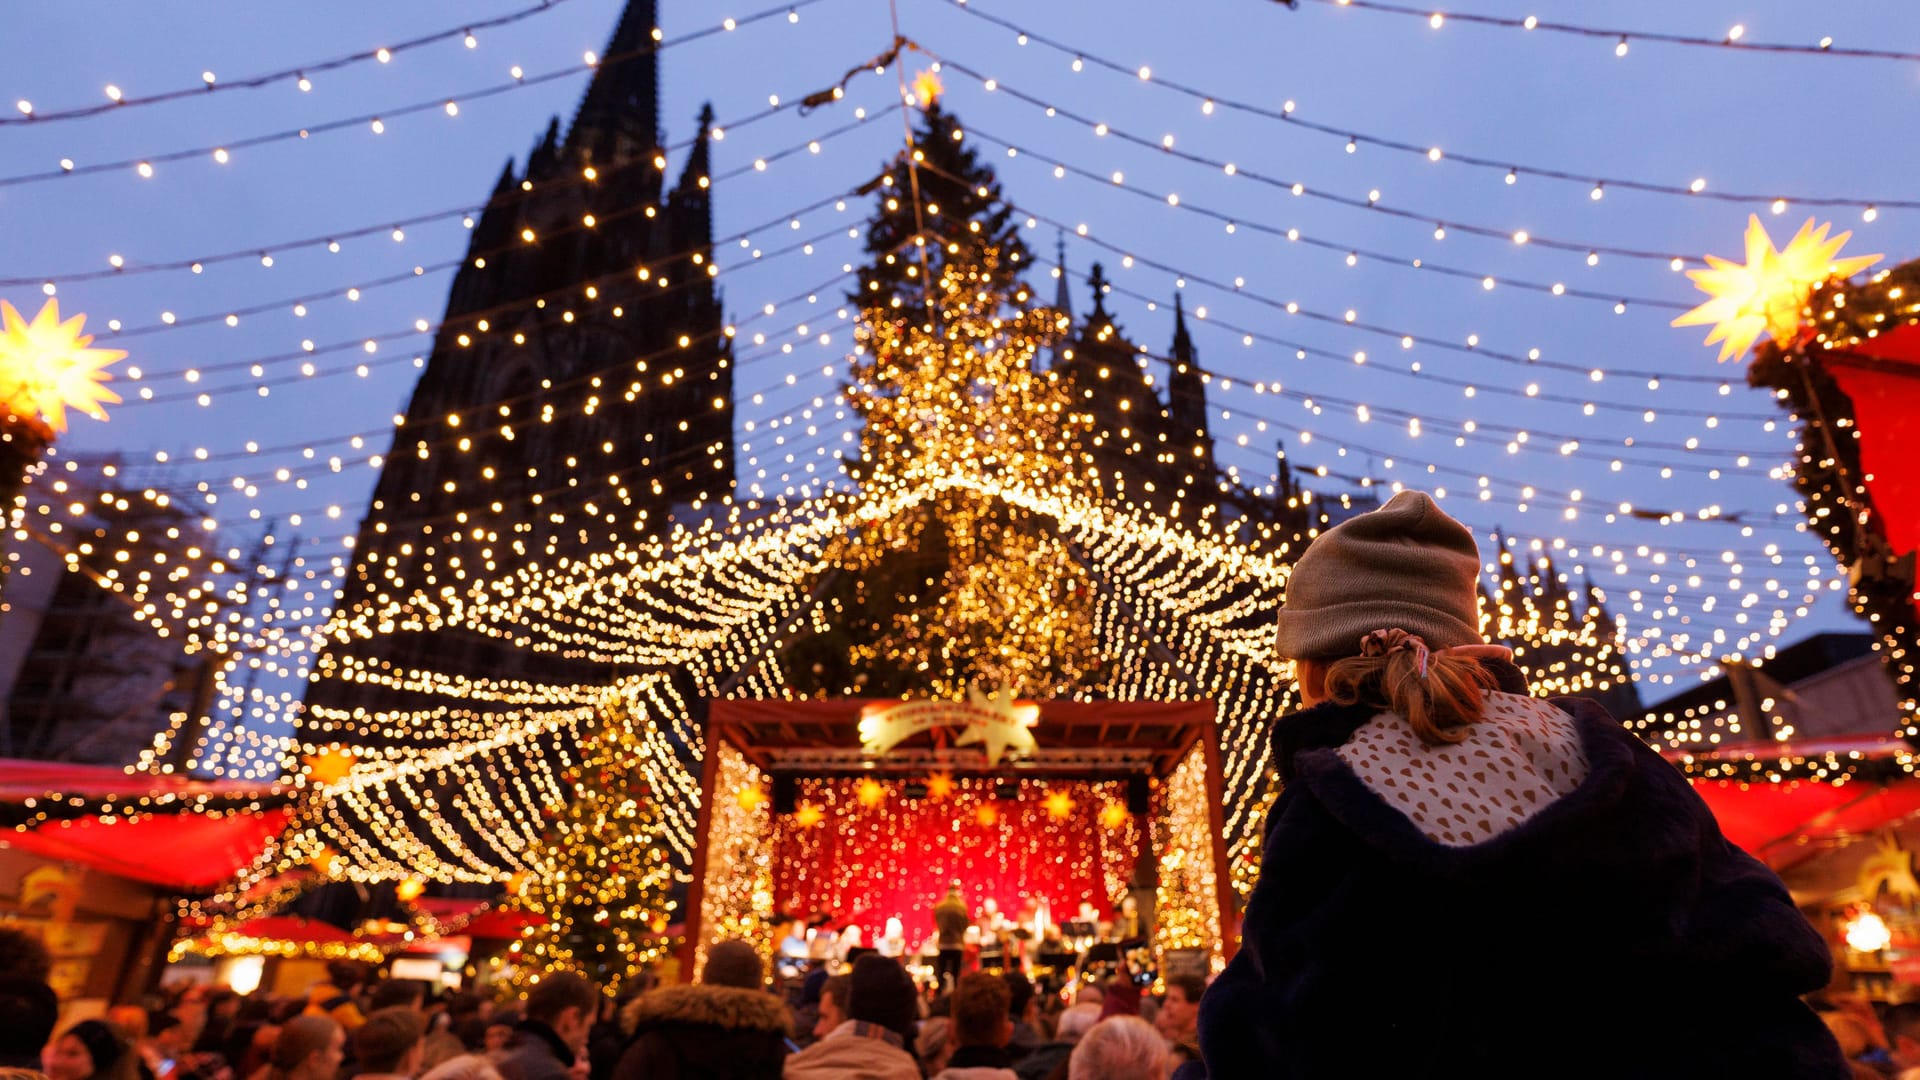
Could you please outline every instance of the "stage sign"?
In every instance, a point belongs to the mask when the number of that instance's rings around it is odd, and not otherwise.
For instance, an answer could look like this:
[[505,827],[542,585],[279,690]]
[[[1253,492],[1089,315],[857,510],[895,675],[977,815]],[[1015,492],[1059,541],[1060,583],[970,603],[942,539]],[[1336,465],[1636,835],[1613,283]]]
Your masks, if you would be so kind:
[[881,756],[909,737],[938,728],[958,728],[960,733],[953,741],[956,746],[982,744],[990,767],[997,767],[1009,750],[1017,754],[1031,753],[1037,748],[1030,729],[1038,722],[1040,709],[1036,703],[1015,701],[1012,687],[1002,687],[990,696],[970,687],[966,701],[933,701],[874,703],[863,707],[858,728],[864,750]]

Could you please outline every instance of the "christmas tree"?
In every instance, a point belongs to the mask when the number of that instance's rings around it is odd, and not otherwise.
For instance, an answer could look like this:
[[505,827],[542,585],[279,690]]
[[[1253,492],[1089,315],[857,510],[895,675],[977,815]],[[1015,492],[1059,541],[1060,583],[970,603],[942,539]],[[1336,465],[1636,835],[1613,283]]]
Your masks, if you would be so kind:
[[529,863],[510,908],[530,917],[527,934],[510,948],[511,983],[522,988],[553,972],[569,971],[587,978],[611,995],[648,965],[669,953],[665,931],[676,904],[668,896],[674,872],[661,842],[662,815],[653,793],[635,781],[643,752],[632,733],[625,708],[616,702],[603,707],[599,736],[588,741],[589,755],[570,778],[574,796],[556,815]]

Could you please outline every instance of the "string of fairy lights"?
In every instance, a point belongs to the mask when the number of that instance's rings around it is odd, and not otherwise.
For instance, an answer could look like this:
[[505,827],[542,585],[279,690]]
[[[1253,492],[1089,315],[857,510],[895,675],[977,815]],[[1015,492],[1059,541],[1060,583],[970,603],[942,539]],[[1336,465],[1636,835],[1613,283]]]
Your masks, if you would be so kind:
[[[521,854],[538,844],[542,813],[568,798],[563,774],[578,764],[581,728],[612,692],[666,812],[661,835],[684,865],[695,841],[701,746],[692,703],[698,695],[795,693],[795,676],[772,658],[797,621],[830,622],[835,614],[812,589],[849,536],[927,507],[997,501],[1045,521],[1098,585],[1089,620],[1104,680],[1083,690],[1085,697],[1144,701],[1158,696],[1214,696],[1228,722],[1221,778],[1228,803],[1229,867],[1218,869],[1244,885],[1253,855],[1253,823],[1270,785],[1267,742],[1257,734],[1291,704],[1285,678],[1268,657],[1266,617],[1284,588],[1288,543],[1264,534],[1265,548],[1240,543],[1238,524],[1204,512],[1178,522],[1080,485],[995,470],[972,456],[994,437],[942,446],[900,471],[856,483],[833,474],[831,450],[847,450],[857,433],[839,389],[816,393],[817,381],[846,379],[845,357],[869,355],[876,345],[821,330],[854,321],[843,304],[830,324],[825,314],[756,330],[768,318],[802,302],[809,306],[842,283],[839,275],[724,328],[724,339],[761,350],[734,358],[733,369],[788,363],[798,347],[819,347],[830,362],[793,368],[750,393],[736,393],[756,405],[796,386],[803,396],[744,426],[727,452],[748,455],[738,491],[716,493],[697,525],[650,516],[641,477],[588,477],[586,467],[530,494],[526,502],[411,517],[390,513],[381,561],[365,562],[336,538],[262,533],[262,549],[339,545],[345,553],[311,563],[295,557],[283,570],[211,544],[160,574],[98,574],[108,588],[127,586],[127,601],[161,633],[180,635],[189,651],[216,649],[232,659],[219,670],[217,722],[198,727],[181,719],[142,760],[157,766],[191,730],[193,769],[267,778],[305,757],[351,747],[352,766],[343,778],[313,785],[298,824],[223,899],[230,901],[297,866],[358,881],[423,876],[442,881],[501,882],[533,865]],[[1255,434],[1287,433],[1296,453],[1311,449],[1337,458],[1368,456],[1360,486],[1400,488],[1396,466],[1459,478],[1457,502],[1511,504],[1519,512],[1551,510],[1554,526],[1593,518],[1608,525],[1649,512],[1563,482],[1553,459],[1604,466],[1609,472],[1720,479],[1723,470],[1789,475],[1790,447],[1726,446],[1733,422],[1760,423],[1768,434],[1795,418],[1758,412],[1658,407],[1407,368],[1271,333],[1267,324],[1240,324],[1200,307],[1192,315],[1221,340],[1279,350],[1487,395],[1581,410],[1703,420],[1720,438],[1654,439],[1611,434],[1618,448],[1575,431],[1546,431],[1516,417],[1481,419],[1369,402],[1360,397],[1315,391],[1312,370],[1294,381],[1201,368],[1221,421],[1253,421]],[[1508,542],[1491,565],[1500,635],[1576,642],[1579,668],[1535,671],[1536,681],[1557,690],[1601,688],[1665,661],[1712,670],[1728,653],[1751,655],[1779,636],[1791,620],[1778,608],[1748,620],[1760,594],[1745,569],[1786,566],[1794,554],[1768,542],[1762,548],[1631,544],[1565,535]],[[421,364],[404,355],[355,360],[420,334],[537,336],[540,320],[585,318],[594,301],[594,282],[573,283],[569,295],[529,298],[445,323],[417,319],[411,329],[320,344],[304,338],[299,350],[140,377],[139,401],[155,406],[265,395],[279,387],[339,374],[365,377],[375,364]],[[1025,209],[1026,229],[1046,223],[1120,256],[1123,269],[1138,267],[1347,334],[1371,334],[1402,350],[1445,353],[1656,393],[1663,382],[1728,390],[1724,379],[1546,359],[1360,319],[1356,311],[1322,311],[1138,254],[1122,238]],[[1393,255],[1281,227],[1127,182],[1123,170],[1092,168],[969,128],[965,134],[1051,169],[1156,200],[1185,215],[1369,262],[1427,271],[1417,277],[1485,282],[1525,293],[1610,304],[1619,311],[1686,307],[1660,296],[1633,297]],[[1448,230],[1582,255],[1683,265],[1690,257],[1626,245],[1597,244],[1461,222],[1387,203],[1373,190],[1364,199],[1309,187],[1176,147],[1175,135],[1163,139],[1095,121],[946,60],[988,90],[1148,151],[1268,188]],[[1137,77],[1204,103],[1332,135],[1345,133],[1349,146],[1505,171],[1519,177],[1591,183],[1595,198],[1610,187],[1725,202],[1911,209],[1920,201],[1731,193],[1622,177],[1580,178],[1548,167],[1427,149],[1174,84],[1139,67]],[[149,489],[150,504],[179,514],[181,532],[239,525],[238,508],[272,485],[304,485],[360,464],[366,441],[393,427],[261,447],[250,439],[243,450],[195,449],[192,461],[293,462],[194,493],[214,510],[198,520],[178,506],[193,499]],[[602,671],[600,682],[491,679],[451,670],[404,669],[332,647],[350,641],[459,632],[562,655]],[[209,157],[226,165],[235,151],[284,139],[362,126],[378,133],[388,120],[577,75],[615,57],[537,75],[426,103],[200,148],[0,178],[0,186]],[[477,207],[364,226],[321,239],[192,259],[129,263],[118,256],[110,270],[0,281],[43,286],[163,270],[199,273],[207,266],[386,234],[404,243],[408,229],[462,217],[470,229]],[[472,454],[526,419],[514,397],[500,401],[500,418],[449,414],[400,428],[391,451],[363,456],[376,469],[395,454]],[[112,328],[128,338],[238,323],[255,315],[305,307],[453,269],[466,259],[415,267],[330,290]],[[1660,525],[1738,527],[1744,540],[1805,532],[1803,514],[1783,503],[1771,508],[1669,505],[1658,512]],[[381,687],[402,705],[375,711],[298,705],[294,693],[249,682],[252,673]],[[1648,590],[1611,587],[1577,611],[1570,595],[1552,597],[1553,554],[1567,553],[1573,575],[1584,573],[1583,556],[1625,575],[1629,561],[1649,575]],[[1441,443],[1550,454],[1555,486],[1448,462]],[[1325,410],[1442,438],[1419,459],[1346,440],[1319,420]],[[76,475],[71,457],[43,475],[27,519],[50,519],[33,532],[64,543],[54,485],[112,488],[119,465],[100,466],[97,475]],[[484,542],[549,558],[438,567],[432,537],[484,533]],[[861,111],[857,120],[710,178],[715,182],[764,171],[785,156],[820,153],[822,143],[901,106]],[[753,253],[746,266],[815,254],[842,226]],[[714,241],[748,248],[750,237],[825,207],[846,208],[846,192]],[[389,62],[390,54],[450,38],[452,30],[370,53],[309,65],[313,71]],[[790,14],[814,0],[768,10],[669,41],[657,34],[660,48]],[[997,347],[1037,352],[1040,338],[953,318]],[[1724,589],[1730,610],[1720,622],[1714,615],[1716,594],[1686,616],[1673,604],[1685,570],[1687,596]],[[1817,595],[1843,584],[1809,555],[1800,616]],[[608,540],[591,558],[565,554],[556,539],[598,529]],[[1245,475],[1258,481],[1273,462],[1243,434],[1233,445],[1248,451]],[[75,106],[0,120],[36,124],[105,111]],[[1121,75],[1136,70],[1036,35],[1032,39]],[[624,373],[596,372],[632,405],[646,382]],[[655,463],[661,472],[699,464],[716,452],[704,446]],[[69,564],[136,552],[134,539],[116,552],[72,546]],[[274,571],[272,583],[288,594],[259,609],[260,568]],[[665,384],[679,370],[647,370],[670,357],[640,357],[638,371]],[[777,97],[765,112],[722,126],[734,132],[788,109]],[[173,99],[173,93],[116,97],[106,109]],[[265,734],[292,713],[301,726],[292,736]],[[1238,462],[1224,467],[1220,483],[1245,486]],[[339,502],[295,513],[337,520]],[[199,387],[200,378],[244,371],[247,378]],[[1157,309],[1146,293],[1112,286],[1112,292]],[[682,336],[677,349],[709,348],[721,342]],[[336,609],[331,601],[356,576],[352,601]],[[354,453],[321,456],[316,447],[346,442]],[[288,71],[253,77],[252,86],[288,81]],[[690,253],[626,271],[641,277]],[[1787,603],[1790,589],[1768,580],[1766,594]],[[621,680],[606,673],[640,667],[654,673]],[[177,376],[190,387],[179,392],[151,385]],[[1144,657],[1147,640],[1166,648],[1166,658]],[[905,176],[887,176],[885,186],[904,195]],[[1141,346],[1139,360],[1173,363]],[[1302,414],[1290,421],[1278,411],[1282,401]],[[727,776],[758,783],[730,763]],[[540,416],[534,423],[566,423],[568,416]],[[246,81],[207,81],[222,91]]]

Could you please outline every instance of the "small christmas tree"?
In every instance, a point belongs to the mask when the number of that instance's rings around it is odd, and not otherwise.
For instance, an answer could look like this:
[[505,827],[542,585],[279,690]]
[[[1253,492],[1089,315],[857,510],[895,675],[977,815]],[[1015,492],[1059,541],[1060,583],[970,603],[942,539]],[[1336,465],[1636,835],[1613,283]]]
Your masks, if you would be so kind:
[[664,934],[675,906],[669,895],[674,873],[660,838],[664,819],[652,792],[636,782],[642,752],[634,738],[624,706],[616,701],[604,707],[598,737],[588,741],[589,755],[570,777],[574,797],[556,815],[529,865],[511,909],[543,920],[510,948],[513,985],[525,987],[551,972],[570,971],[593,981],[610,995],[670,950]]

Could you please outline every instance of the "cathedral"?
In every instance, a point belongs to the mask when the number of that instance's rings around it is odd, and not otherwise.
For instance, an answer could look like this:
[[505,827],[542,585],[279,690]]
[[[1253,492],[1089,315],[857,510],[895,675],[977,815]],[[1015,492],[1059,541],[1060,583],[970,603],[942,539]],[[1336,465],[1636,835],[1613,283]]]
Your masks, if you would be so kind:
[[[660,127],[655,0],[631,0],[565,134],[555,117],[518,171],[510,159],[472,229],[467,257],[454,278],[434,347],[395,436],[359,533],[341,612],[369,612],[421,590],[453,596],[469,585],[593,550],[596,540],[580,523],[601,518],[626,534],[657,531],[678,510],[696,512],[730,495],[734,484],[732,348],[714,279],[707,109],[672,185]],[[421,668],[560,685],[577,681],[570,658],[452,630],[368,633],[347,621],[317,663],[302,734],[313,741],[352,727],[355,713],[395,707],[406,671]]]

